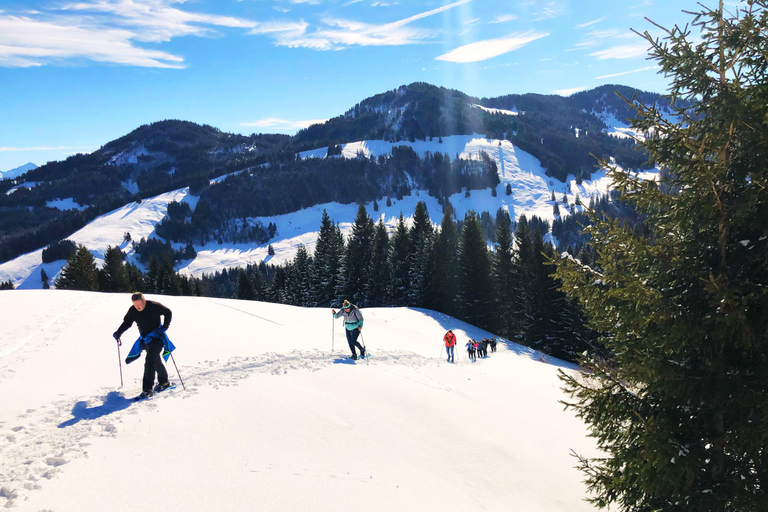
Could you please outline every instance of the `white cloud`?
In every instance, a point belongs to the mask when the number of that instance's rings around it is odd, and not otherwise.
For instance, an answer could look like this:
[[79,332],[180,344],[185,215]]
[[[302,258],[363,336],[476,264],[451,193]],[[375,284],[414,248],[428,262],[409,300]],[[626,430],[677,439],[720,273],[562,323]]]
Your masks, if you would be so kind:
[[250,28],[256,26],[256,22],[237,18],[184,11],[171,6],[175,3],[183,3],[183,0],[95,0],[66,4],[55,12],[29,12],[22,16],[17,16],[0,13],[0,67],[38,66],[67,59],[78,58],[100,62],[144,67],[183,68],[184,58],[170,53],[141,47],[137,43],[164,43],[176,37],[210,35],[213,31],[211,27]]
[[327,119],[289,121],[284,119],[271,117],[253,121],[241,123],[241,126],[244,126],[260,128],[267,128],[281,130],[296,130],[308,127],[314,124],[326,123]]
[[435,58],[438,60],[460,63],[475,62],[486,60],[518,49],[535,40],[548,36],[550,33],[539,33],[530,31],[522,34],[518,34],[503,38],[492,39],[480,41],[459,47],[451,51]]
[[589,87],[583,86],[579,87],[577,87],[571,88],[561,89],[553,91],[553,94],[555,94],[563,96],[570,96],[570,95],[587,89]]
[[622,72],[611,74],[596,77],[595,79],[597,80],[616,77],[645,71],[658,69],[657,66],[648,66],[645,67],[629,71]]
[[[533,21],[538,21],[556,18],[564,14],[568,7],[568,1],[559,0],[561,1],[550,1],[545,4],[540,12],[532,14],[533,18]],[[535,5],[539,8],[539,1]]]
[[23,147],[4,147],[0,146],[0,152],[13,152],[36,151],[54,151],[69,150],[73,151],[82,150],[93,149],[90,147],[80,147],[58,146],[45,146]]
[[145,67],[174,68],[183,67],[183,58],[162,51],[143,49],[132,44],[133,32],[121,29],[81,27],[60,23],[40,21],[25,17],[7,16],[0,16],[0,66],[9,67],[20,67],[39,66],[55,60],[74,58],[84,58],[99,62],[105,62]]
[[599,60],[614,59],[632,59],[647,56],[648,52],[648,46],[645,44],[635,44],[631,45],[621,45],[610,48],[592,53],[589,54]]
[[493,20],[488,23],[492,24],[496,24],[507,23],[509,22],[517,19],[517,16],[509,14],[505,15],[497,15]]
[[384,24],[372,24],[351,20],[335,18],[322,19],[325,26],[309,31],[309,24],[292,22],[273,25],[277,27],[284,27],[284,30],[264,30],[269,24],[258,24],[250,33],[257,34],[270,34],[278,46],[301,47],[323,50],[337,50],[352,46],[399,46],[419,43],[433,35],[433,31],[407,26],[413,22],[472,1],[473,0],[459,0],[459,1],[397,21]]
[[585,23],[579,24],[576,25],[575,28],[584,28],[588,27],[605,20],[607,18],[603,17]]
[[255,25],[253,21],[231,17],[185,11],[170,6],[174,3],[183,3],[183,0],[95,0],[91,2],[72,3],[63,7],[63,11],[98,13],[109,15],[106,21],[111,24],[127,27],[134,33],[134,39],[145,42],[166,42],[175,37],[192,35],[201,36],[210,33],[210,28],[201,25],[235,28],[249,28]]

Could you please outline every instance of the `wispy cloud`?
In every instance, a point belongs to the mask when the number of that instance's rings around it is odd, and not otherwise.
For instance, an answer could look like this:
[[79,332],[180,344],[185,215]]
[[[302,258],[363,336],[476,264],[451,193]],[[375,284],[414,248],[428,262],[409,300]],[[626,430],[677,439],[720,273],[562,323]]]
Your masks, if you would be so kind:
[[571,88],[561,89],[553,91],[553,94],[555,94],[563,96],[570,96],[570,95],[587,89],[589,87],[583,86],[579,87],[577,87]]
[[491,24],[498,24],[507,23],[509,22],[517,19],[517,16],[511,14],[507,14],[505,15],[497,15],[494,19],[489,22]]
[[73,26],[63,23],[41,21],[25,17],[7,16],[0,16],[0,66],[9,67],[31,67],[40,66],[54,61],[73,58],[85,58],[93,61],[146,67],[169,68],[183,68],[183,58],[166,52],[146,49],[136,46],[132,40],[135,34],[123,29],[115,29]]
[[658,69],[658,66],[648,66],[645,67],[629,71],[622,72],[611,74],[596,77],[595,79],[597,80],[616,77],[645,71]]
[[622,45],[616,46],[588,54],[600,60],[613,59],[632,59],[646,56],[648,52],[648,46],[645,44],[632,44],[630,45]]
[[[541,10],[537,13],[533,13],[533,21],[539,21],[556,18],[562,15],[566,12],[568,5],[568,1],[557,0],[559,1],[548,1],[545,5],[541,6]],[[539,7],[538,1],[535,5]]]
[[525,33],[513,35],[504,38],[490,39],[473,43],[459,47],[443,55],[436,57],[437,60],[459,63],[463,63],[483,61],[518,49],[533,41],[548,36],[550,33],[539,33],[530,31]]
[[98,62],[147,67],[170,68],[183,68],[184,57],[165,52],[142,47],[139,43],[159,43],[183,36],[206,36],[214,33],[214,27],[247,28],[255,26],[255,22],[238,18],[185,11],[171,6],[183,0],[95,0],[88,2],[69,3],[54,11],[42,12],[27,12],[22,15],[0,14],[0,66],[12,67],[44,65],[52,62],[75,58],[87,59]]
[[243,126],[261,128],[266,128],[280,130],[296,130],[308,127],[314,124],[326,123],[327,119],[303,120],[292,121],[279,118],[271,117],[253,121],[240,123]]
[[59,146],[44,146],[22,147],[4,147],[0,146],[0,152],[13,152],[36,151],[60,151],[64,150],[71,151],[79,151],[93,149],[93,147],[81,147]]
[[576,25],[575,28],[579,29],[588,27],[598,23],[605,20],[607,18],[603,17],[585,23],[579,24]]
[[253,34],[267,34],[273,37],[277,46],[302,47],[323,50],[337,50],[352,46],[399,46],[419,43],[433,36],[433,31],[407,26],[415,21],[431,16],[470,2],[473,0],[459,0],[459,1],[394,22],[383,24],[374,24],[338,18],[324,18],[322,22],[324,26],[320,26],[310,31],[310,25],[303,22],[295,22],[264,24],[258,24],[249,32]]

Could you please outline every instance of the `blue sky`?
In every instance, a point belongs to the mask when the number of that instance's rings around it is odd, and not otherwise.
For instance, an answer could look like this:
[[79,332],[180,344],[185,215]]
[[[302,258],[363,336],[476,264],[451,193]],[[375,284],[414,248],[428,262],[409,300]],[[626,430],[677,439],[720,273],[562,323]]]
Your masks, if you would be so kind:
[[240,133],[295,133],[299,128],[337,116],[367,97],[416,81],[457,89],[473,96],[492,97],[515,93],[567,94],[609,83],[618,83],[663,93],[669,84],[647,57],[647,44],[629,28],[661,35],[644,17],[668,27],[691,21],[681,10],[699,10],[694,0],[433,0],[0,0],[0,172],[31,161],[39,165],[79,152],[89,152],[143,124],[165,119],[182,119],[211,125],[225,131]]

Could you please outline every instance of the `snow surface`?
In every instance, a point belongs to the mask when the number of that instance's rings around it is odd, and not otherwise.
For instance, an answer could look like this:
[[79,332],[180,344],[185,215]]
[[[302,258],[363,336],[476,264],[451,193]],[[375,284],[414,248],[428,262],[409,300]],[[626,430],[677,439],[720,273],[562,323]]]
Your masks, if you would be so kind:
[[25,182],[20,184],[13,187],[6,192],[6,195],[9,195],[17,191],[18,189],[23,188],[32,188],[38,185],[40,183],[38,182]]
[[481,109],[492,114],[496,114],[511,115],[515,116],[520,114],[516,111],[501,109],[491,108],[487,107],[477,104],[470,104],[470,106]]
[[[565,399],[557,371],[576,372],[571,366],[505,341],[488,357],[471,364],[461,349],[454,365],[443,360],[442,335],[452,327],[461,344],[490,334],[450,317],[427,310],[405,308],[365,309],[363,340],[373,357],[358,363],[349,362],[340,320],[332,325],[331,310],[211,298],[155,297],[174,312],[169,335],[177,347],[173,357],[185,384],[141,403],[129,400],[139,393],[143,364],[121,365],[124,385],[120,388],[119,357],[124,358],[137,334],[135,326],[124,335],[120,356],[111,335],[130,306],[130,295],[54,290],[0,291],[3,328],[0,337],[0,506],[21,511],[79,512],[83,510],[108,510],[112,512],[216,510],[229,511],[444,511],[519,510],[529,512],[583,512],[595,510],[583,501],[586,491],[570,450],[592,457],[598,454],[585,426],[557,401]],[[167,364],[173,382],[180,383],[172,361]]]
[[75,209],[79,211],[82,211],[88,208],[88,206],[83,206],[79,204],[72,198],[66,198],[64,199],[58,199],[50,201],[46,201],[46,206],[50,208],[56,208],[63,211],[68,210]]
[[[550,221],[554,218],[551,197],[554,191],[556,201],[560,202],[565,194],[572,205],[577,195],[585,204],[590,197],[608,193],[611,181],[604,171],[594,172],[591,180],[577,184],[575,178],[570,177],[565,184],[547,176],[539,160],[505,140],[487,139],[481,135],[444,137],[442,144],[438,140],[392,143],[385,141],[362,141],[343,145],[341,157],[356,158],[358,154],[376,157],[391,153],[393,146],[409,145],[419,154],[442,152],[452,157],[479,158],[483,151],[496,161],[501,182],[494,198],[489,189],[473,190],[468,198],[461,192],[449,197],[459,220],[470,210],[478,212],[488,211],[493,216],[500,207],[506,209],[514,220],[524,214],[529,218],[534,215]],[[350,232],[358,209],[357,204],[328,203],[283,215],[248,218],[249,223],[261,222],[265,227],[271,222],[277,226],[276,237],[263,245],[209,242],[205,245],[195,245],[197,258],[177,264],[176,269],[183,273],[196,276],[232,267],[242,267],[263,261],[273,264],[284,264],[294,257],[299,246],[304,245],[312,254],[316,242],[324,208],[347,236]],[[101,266],[108,245],[118,245],[126,252],[128,261],[139,264],[130,244],[122,242],[124,233],[129,232],[134,240],[154,235],[154,227],[163,219],[170,201],[186,201],[193,210],[199,198],[189,194],[188,187],[163,194],[139,203],[132,203],[99,217],[68,238],[89,248]],[[16,288],[41,289],[40,270],[44,268],[52,284],[66,261],[42,265],[42,248],[0,265],[0,282],[11,280]],[[379,211],[374,211],[373,201],[365,205],[368,213],[375,221],[382,217],[389,228],[393,229],[401,212],[409,221],[419,200],[425,202],[432,221],[438,226],[442,218],[442,206],[425,191],[416,190],[401,200],[392,199],[392,206],[386,207],[386,198],[377,199]],[[324,158],[327,153],[327,147],[300,153],[302,158]],[[569,214],[561,202],[559,206],[562,216]],[[275,256],[268,256],[268,246],[273,245]],[[230,175],[226,175],[210,181],[214,184]],[[513,193],[507,197],[506,188],[509,183]]]

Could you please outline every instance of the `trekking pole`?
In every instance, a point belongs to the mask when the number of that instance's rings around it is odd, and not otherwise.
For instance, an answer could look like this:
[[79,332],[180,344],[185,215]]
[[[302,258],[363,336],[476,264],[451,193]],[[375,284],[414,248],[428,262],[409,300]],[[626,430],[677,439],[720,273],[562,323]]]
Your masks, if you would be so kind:
[[120,373],[121,387],[123,386],[122,365],[122,361],[120,353],[120,350],[121,342],[118,338],[117,342],[118,360],[119,369]]
[[335,332],[335,316],[333,312],[332,314],[332,349],[331,353],[333,354],[334,350]]
[[175,362],[175,360],[171,352],[170,355],[170,356],[175,368],[176,368],[177,374],[184,390],[186,389],[182,378],[181,377],[177,366]]
[[439,357],[441,358],[442,356],[443,351],[443,347],[441,344],[441,353]]
[[[363,348],[365,350],[366,356],[368,356],[368,352],[363,338],[362,330],[360,330],[360,338],[362,342]],[[366,357],[365,359],[367,364],[369,364],[369,357]]]

